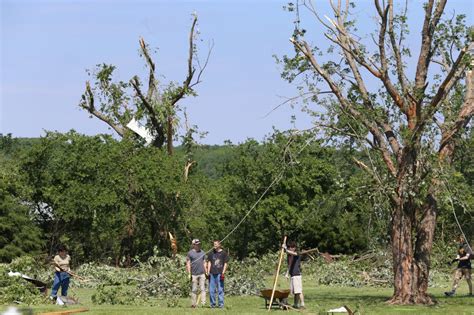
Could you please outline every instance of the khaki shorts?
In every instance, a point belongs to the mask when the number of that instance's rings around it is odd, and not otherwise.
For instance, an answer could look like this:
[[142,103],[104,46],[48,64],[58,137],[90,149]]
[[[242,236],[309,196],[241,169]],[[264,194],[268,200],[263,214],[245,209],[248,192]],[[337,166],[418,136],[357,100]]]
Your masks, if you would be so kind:
[[299,276],[294,276],[290,278],[290,290],[291,294],[301,294],[302,292],[302,279],[301,275]]

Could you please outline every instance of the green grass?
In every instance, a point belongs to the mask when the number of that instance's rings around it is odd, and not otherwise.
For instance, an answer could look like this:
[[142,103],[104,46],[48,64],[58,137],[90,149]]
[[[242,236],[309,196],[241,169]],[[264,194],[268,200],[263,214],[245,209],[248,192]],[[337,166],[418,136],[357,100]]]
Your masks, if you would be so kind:
[[[466,296],[467,286],[464,281],[458,292],[457,296],[449,298],[444,297],[443,292],[450,286],[447,282],[444,288],[433,288],[429,291],[436,299],[438,303],[434,306],[394,306],[388,305],[384,302],[391,296],[392,288],[371,288],[367,287],[361,288],[316,286],[311,284],[309,280],[305,280],[304,287],[306,310],[301,313],[308,314],[326,314],[325,311],[345,305],[354,310],[359,310],[360,314],[459,314],[474,315],[474,297]],[[225,297],[225,310],[216,310],[208,308],[194,309],[189,308],[189,299],[180,299],[177,307],[167,307],[167,300],[156,299],[156,306],[93,305],[91,299],[94,289],[72,289],[72,293],[76,295],[81,303],[81,306],[69,306],[68,309],[87,307],[89,311],[81,314],[90,315],[109,314],[130,314],[134,315],[157,314],[174,314],[178,315],[193,314],[268,314],[264,307],[264,300],[258,296],[235,297]],[[48,311],[59,311],[65,309],[60,306],[44,304],[31,307],[35,314]],[[288,284],[283,279],[280,283],[280,288],[285,288]],[[283,314],[288,312],[276,310],[272,313]],[[1,310],[7,308],[3,306]]]

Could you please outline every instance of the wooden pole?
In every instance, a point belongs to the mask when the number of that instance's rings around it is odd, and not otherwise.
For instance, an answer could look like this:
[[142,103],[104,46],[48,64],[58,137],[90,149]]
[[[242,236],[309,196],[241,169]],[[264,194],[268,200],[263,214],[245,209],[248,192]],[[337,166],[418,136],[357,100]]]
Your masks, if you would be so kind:
[[[274,295],[276,288],[277,283],[280,269],[284,253],[284,250],[282,246],[281,250],[278,264],[274,281],[271,297],[268,311],[270,311],[272,306]],[[282,244],[286,244],[287,236],[284,236],[284,239]]]
[[201,299],[202,292],[200,291],[199,290],[199,294],[197,298],[196,307],[198,307],[200,303]]

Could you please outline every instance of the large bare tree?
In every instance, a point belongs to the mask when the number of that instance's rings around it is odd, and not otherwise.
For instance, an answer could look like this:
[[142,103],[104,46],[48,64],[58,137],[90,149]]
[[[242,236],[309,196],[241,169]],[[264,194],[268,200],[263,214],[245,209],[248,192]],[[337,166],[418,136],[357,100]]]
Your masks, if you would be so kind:
[[138,76],[134,76],[129,82],[119,81],[114,83],[113,76],[115,65],[99,64],[94,71],[88,71],[95,81],[92,85],[88,80],[79,106],[94,116],[107,124],[121,137],[135,134],[128,125],[132,119],[143,124],[149,131],[153,145],[160,148],[166,145],[167,151],[171,155],[173,151],[173,141],[178,124],[177,115],[179,102],[186,97],[197,95],[194,89],[201,81],[201,77],[207,65],[212,48],[211,46],[204,62],[200,63],[197,57],[196,38],[198,33],[196,26],[198,17],[194,14],[189,35],[189,41],[187,65],[187,73],[182,84],[172,82],[164,86],[158,82],[155,73],[155,66],[150,49],[143,38],[139,38],[140,52],[145,61],[149,71],[146,86],[140,80]]
[[[330,13],[324,15],[312,2],[302,0],[288,6],[288,10],[296,13],[295,30],[290,40],[295,49],[295,56],[282,58],[284,67],[283,77],[290,81],[302,79],[303,99],[319,103],[321,110],[315,110],[316,123],[325,133],[356,139],[360,149],[368,153],[369,158],[355,162],[368,172],[389,201],[391,214],[391,246],[393,257],[394,291],[390,304],[433,303],[427,291],[431,255],[438,208],[438,199],[443,188],[442,172],[451,165],[456,145],[474,113],[474,99],[473,73],[470,69],[468,47],[471,42],[463,16],[443,17],[447,0],[428,0],[420,10],[425,9],[419,41],[407,43],[407,1],[398,13],[392,0],[374,0],[373,15],[377,26],[374,34],[357,36],[357,22],[351,12],[354,5],[347,0],[330,1]],[[306,39],[311,30],[304,29],[301,20],[308,16],[317,21],[321,28],[313,32],[323,32],[327,42],[313,45]]]

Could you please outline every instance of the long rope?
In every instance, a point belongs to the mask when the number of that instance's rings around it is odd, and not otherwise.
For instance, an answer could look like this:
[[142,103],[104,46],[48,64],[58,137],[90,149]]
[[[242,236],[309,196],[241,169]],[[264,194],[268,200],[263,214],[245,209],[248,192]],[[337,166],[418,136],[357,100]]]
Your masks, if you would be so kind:
[[[241,219],[234,227],[220,242],[221,243],[223,242],[238,229],[238,228],[247,218],[260,202],[263,198],[273,186],[283,179],[283,175],[286,170],[288,166],[291,162],[289,163],[285,163],[281,170],[274,179],[259,197],[257,200]],[[308,138],[301,147],[299,151],[297,151],[296,156],[297,156],[311,143],[315,136]],[[199,258],[194,260],[191,264],[192,265],[198,261],[204,256],[211,252],[213,250],[212,248],[207,251],[201,256]],[[290,138],[286,146],[287,148],[293,140]],[[286,147],[285,150],[286,153]]]
[[450,203],[455,220],[460,231],[463,236],[468,248],[472,254],[473,251],[466,236],[458,219],[455,209],[454,203],[451,197],[452,193],[445,181],[442,181],[442,182],[449,194],[448,197],[448,199]]
[[[256,207],[271,188],[276,184],[282,179],[283,179],[283,175],[287,168],[289,163],[286,163],[282,169],[272,182],[265,190],[260,196],[250,209],[249,209],[245,215],[229,233],[220,241],[221,243],[227,239],[246,219],[250,214]],[[312,141],[313,137],[312,137],[306,141],[304,145],[302,145],[301,149],[297,152],[296,156],[298,156],[306,147]],[[291,144],[289,140],[288,145]]]

